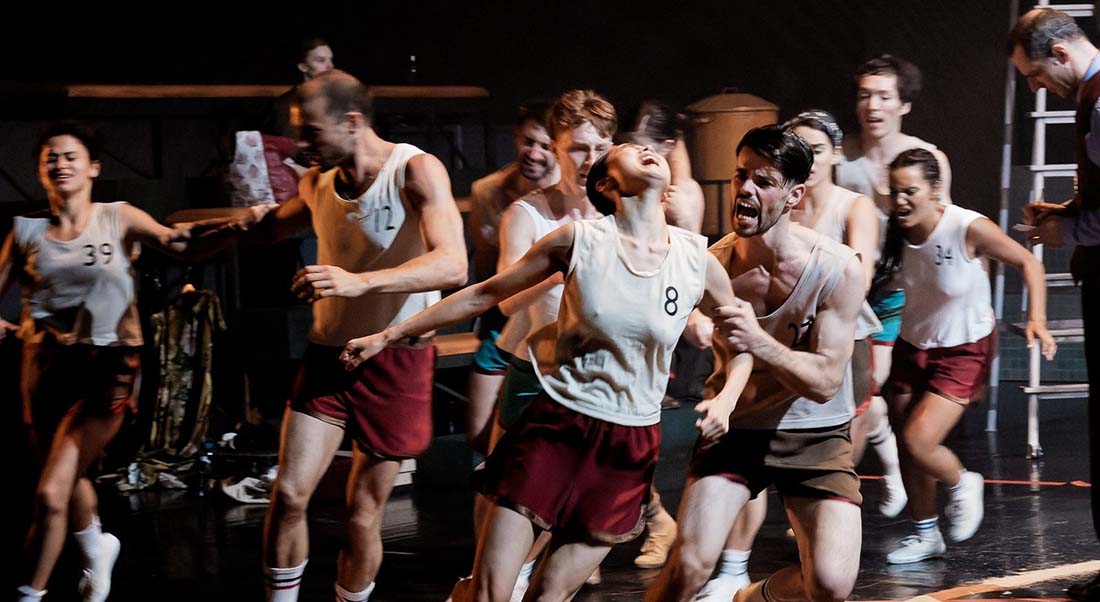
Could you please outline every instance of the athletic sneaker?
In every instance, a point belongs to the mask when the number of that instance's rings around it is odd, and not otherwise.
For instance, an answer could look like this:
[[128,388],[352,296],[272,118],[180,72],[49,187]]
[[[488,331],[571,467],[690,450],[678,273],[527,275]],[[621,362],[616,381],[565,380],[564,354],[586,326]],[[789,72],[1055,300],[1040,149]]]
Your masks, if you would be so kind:
[[719,602],[717,601],[729,602],[737,592],[749,585],[751,581],[747,573],[743,573],[735,576],[721,574],[709,580],[696,596],[695,601]]
[[97,556],[90,561],[90,566],[84,568],[82,577],[78,585],[78,590],[84,602],[104,602],[110,593],[112,572],[120,551],[120,542],[117,537],[109,533],[103,533]]
[[974,535],[980,526],[984,513],[984,481],[981,474],[968,471],[964,471],[957,486],[950,491],[950,499],[945,509],[945,513],[949,522],[949,535],[952,541],[957,542],[965,541]]
[[903,564],[912,563],[943,556],[947,550],[941,532],[937,529],[930,534],[924,537],[917,535],[908,536],[901,540],[896,549],[887,555],[887,564]]
[[880,513],[889,518],[893,518],[899,515],[906,506],[908,499],[900,474],[886,474],[883,478],[884,489],[883,490],[883,498],[878,507]]

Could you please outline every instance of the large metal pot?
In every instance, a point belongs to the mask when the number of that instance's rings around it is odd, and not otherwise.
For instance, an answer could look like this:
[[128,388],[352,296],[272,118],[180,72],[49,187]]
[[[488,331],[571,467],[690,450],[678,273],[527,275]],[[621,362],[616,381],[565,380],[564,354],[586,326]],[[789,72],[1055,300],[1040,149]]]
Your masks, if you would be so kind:
[[753,95],[740,93],[723,93],[702,99],[686,107],[687,119],[685,139],[692,166],[693,176],[703,188],[705,200],[705,210],[702,233],[709,235],[723,235],[729,231],[729,218],[728,209],[729,185],[736,159],[735,153],[737,144],[747,131],[755,127],[777,123],[779,106]]

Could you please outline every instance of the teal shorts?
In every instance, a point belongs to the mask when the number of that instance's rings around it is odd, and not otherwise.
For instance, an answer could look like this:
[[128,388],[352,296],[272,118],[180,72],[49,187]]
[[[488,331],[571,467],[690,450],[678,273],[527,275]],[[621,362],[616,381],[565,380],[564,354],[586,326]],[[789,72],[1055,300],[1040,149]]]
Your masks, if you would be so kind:
[[508,362],[505,356],[509,355],[498,348],[495,343],[500,334],[499,331],[489,331],[488,336],[480,341],[480,345],[475,354],[473,364],[474,371],[481,374],[494,375],[503,375],[508,367]]
[[882,331],[871,336],[873,343],[883,345],[893,345],[900,335],[902,312],[905,302],[905,290],[896,290],[885,295],[872,304],[872,309],[882,325]]

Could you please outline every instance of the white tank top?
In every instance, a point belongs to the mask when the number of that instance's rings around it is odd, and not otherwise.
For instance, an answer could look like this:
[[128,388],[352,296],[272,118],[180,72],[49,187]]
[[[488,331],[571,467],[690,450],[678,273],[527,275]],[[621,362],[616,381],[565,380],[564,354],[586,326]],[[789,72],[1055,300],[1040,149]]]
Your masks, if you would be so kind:
[[969,226],[984,215],[953,205],[946,205],[941,217],[926,241],[919,245],[905,244],[898,281],[906,290],[906,301],[902,315],[901,338],[921,349],[952,347],[980,340],[991,333],[995,325],[995,318],[991,303],[990,281],[987,266],[981,258],[967,257],[966,236]]
[[667,385],[672,354],[692,310],[701,301],[705,288],[706,238],[676,227],[668,226],[670,248],[659,268],[649,273],[631,268],[619,240],[614,215],[599,219],[574,222],[575,236],[557,321],[543,328],[529,338],[530,354],[543,390],[555,401],[577,412],[603,421],[626,426],[647,426],[659,423],[661,402]]
[[[557,319],[563,286],[559,284],[548,290],[520,311],[510,317],[501,331],[496,343],[499,348],[521,359],[530,361],[527,346],[527,337]],[[551,220],[542,215],[534,206],[523,200],[519,200],[514,203],[526,212],[535,225],[535,241],[545,236],[567,221],[567,217],[560,220]]]
[[[302,195],[312,213],[312,223],[318,239],[318,265],[333,265],[354,273],[394,268],[427,252],[421,238],[419,214],[400,195],[405,183],[405,169],[409,159],[424,152],[410,144],[397,144],[366,192],[354,201],[343,200],[335,191],[336,170],[305,176],[314,178],[315,191]],[[343,347],[348,339],[376,333],[413,315],[441,299],[439,291],[430,292],[370,294],[352,298],[330,297],[318,300],[313,306],[314,318],[309,340],[318,344]]]
[[[841,425],[851,420],[855,411],[850,369],[846,370],[838,394],[824,404],[797,395],[778,382],[766,368],[755,366],[731,418],[731,426],[744,429],[807,429]],[[760,326],[777,340],[796,351],[808,351],[811,330],[820,307],[824,304],[842,278],[847,265],[856,254],[849,248],[822,235],[816,241],[803,271],[787,299],[771,313],[757,318]],[[706,396],[713,397],[725,384],[727,366],[733,355],[722,337],[714,337],[715,370],[706,383]],[[730,265],[736,234],[729,234],[709,249],[727,269]]]
[[127,248],[122,238],[119,217],[121,203],[92,203],[92,213],[83,231],[71,241],[59,241],[47,235],[50,217],[16,217],[14,223],[14,241],[24,261],[23,310],[20,338],[29,342],[47,330],[64,344],[141,346],[143,342],[136,302],[134,279]]
[[[854,202],[861,194],[838,186],[834,190],[833,198],[821,208],[812,229],[841,244],[845,244],[847,237],[848,218]],[[856,321],[855,340],[861,340],[871,335],[882,331],[882,326],[869,303],[864,302]]]

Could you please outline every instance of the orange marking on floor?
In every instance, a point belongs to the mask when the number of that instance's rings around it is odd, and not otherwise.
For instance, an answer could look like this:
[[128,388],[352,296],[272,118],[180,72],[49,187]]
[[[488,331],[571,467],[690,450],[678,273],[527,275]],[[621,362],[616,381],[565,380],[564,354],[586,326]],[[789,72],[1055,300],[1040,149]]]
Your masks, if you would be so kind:
[[[984,479],[985,484],[998,485],[1044,486],[1071,486],[1085,488],[1091,488],[1091,483],[1079,480],[1069,481],[1038,481],[1016,480],[990,479]],[[869,475],[860,475],[861,480],[882,480],[883,476]]]

